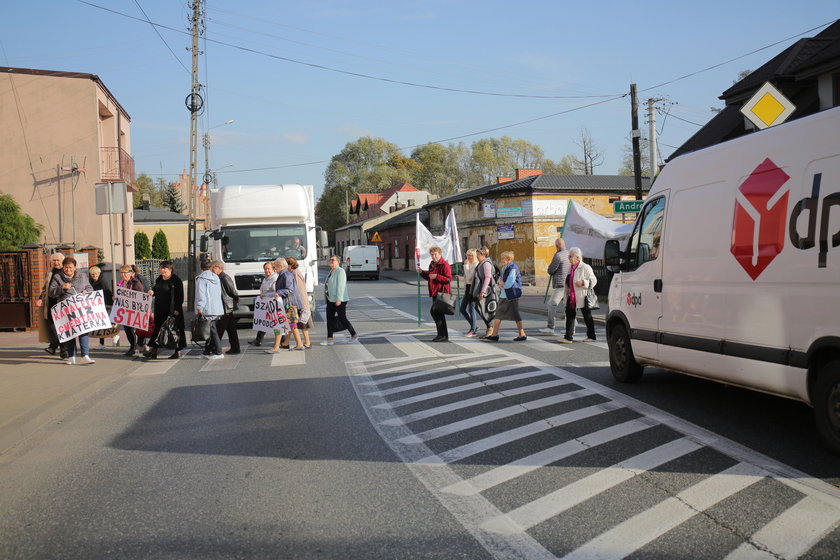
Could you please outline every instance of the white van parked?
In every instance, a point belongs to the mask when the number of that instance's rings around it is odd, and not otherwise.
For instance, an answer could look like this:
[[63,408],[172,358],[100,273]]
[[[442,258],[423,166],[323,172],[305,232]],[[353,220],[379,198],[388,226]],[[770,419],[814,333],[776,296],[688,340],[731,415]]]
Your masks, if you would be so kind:
[[371,278],[375,280],[379,280],[380,268],[380,264],[379,247],[375,245],[358,245],[354,246],[349,246],[344,249],[342,264],[345,270],[348,279],[362,277]]
[[627,242],[608,241],[604,254],[609,269],[616,273],[610,286],[607,331],[611,371],[618,381],[638,381],[646,364],[802,401],[813,406],[817,428],[831,449],[840,452],[840,213],[840,108],[835,108],[676,158],[665,167],[652,187]]

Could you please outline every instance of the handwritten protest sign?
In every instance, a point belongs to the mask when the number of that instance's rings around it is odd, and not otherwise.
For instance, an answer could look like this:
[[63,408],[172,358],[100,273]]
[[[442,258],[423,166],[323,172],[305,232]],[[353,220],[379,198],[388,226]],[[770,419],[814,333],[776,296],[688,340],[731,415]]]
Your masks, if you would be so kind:
[[255,330],[272,334],[283,333],[285,334],[291,330],[281,300],[258,297],[254,301],[254,308],[253,329]]
[[111,328],[111,323],[105,305],[103,291],[98,291],[73,295],[53,306],[50,310],[58,337],[60,342],[65,342],[78,336],[95,330]]
[[117,286],[113,301],[110,318],[113,323],[143,330],[149,330],[149,323],[152,312],[152,308],[153,296],[143,292],[128,289],[123,287]]

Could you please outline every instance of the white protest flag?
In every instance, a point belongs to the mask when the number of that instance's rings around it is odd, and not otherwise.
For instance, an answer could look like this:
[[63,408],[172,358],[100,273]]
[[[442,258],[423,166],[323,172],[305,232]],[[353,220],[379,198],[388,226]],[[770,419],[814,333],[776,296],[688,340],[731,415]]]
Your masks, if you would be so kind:
[[586,208],[574,201],[570,201],[566,216],[562,235],[567,248],[576,247],[580,248],[585,257],[600,259],[604,259],[604,249],[606,241],[610,239],[624,240],[632,233],[633,223],[623,224],[604,217]]
[[433,236],[425,226],[420,222],[420,213],[418,212],[416,216],[416,239],[415,262],[422,270],[427,270],[431,261],[429,250],[432,246],[437,246],[441,248],[443,258],[449,263],[461,262],[463,260],[461,250],[458,241],[458,237],[457,226],[455,220],[454,210],[451,210],[446,220],[446,227],[443,235],[439,236]]
[[444,258],[450,263],[462,262],[463,258],[459,240],[458,231],[455,216],[454,209],[451,209],[449,215],[447,216],[444,236],[448,236],[450,240],[450,253],[443,252]]

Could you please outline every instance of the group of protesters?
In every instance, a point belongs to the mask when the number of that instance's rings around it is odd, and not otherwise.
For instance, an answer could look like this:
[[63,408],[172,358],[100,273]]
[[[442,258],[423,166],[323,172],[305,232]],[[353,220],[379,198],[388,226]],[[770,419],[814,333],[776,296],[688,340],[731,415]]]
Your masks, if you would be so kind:
[[[459,310],[470,327],[465,337],[478,337],[489,342],[498,342],[501,321],[514,321],[518,334],[512,339],[518,342],[527,340],[519,307],[519,300],[522,294],[522,274],[514,260],[514,252],[507,251],[500,253],[501,269],[492,262],[488,247],[471,248],[466,251],[461,279],[466,283]],[[558,342],[571,343],[574,339],[576,313],[580,311],[585,321],[587,334],[585,341],[595,341],[595,332],[591,304],[597,279],[590,265],[582,262],[582,251],[576,247],[566,250],[564,239],[558,238],[555,243],[556,251],[548,268],[550,286],[554,288],[547,306],[548,317],[547,326],[541,332],[555,334],[554,324],[558,308],[564,302],[566,335]],[[449,340],[446,315],[454,313],[454,309],[441,304],[440,300],[452,299],[439,294],[451,294],[452,273],[450,265],[443,257],[441,247],[435,245],[429,249],[431,261],[427,269],[416,268],[422,278],[428,281],[428,292],[433,301],[430,313],[435,323],[437,333],[431,342],[444,342]],[[484,322],[485,330],[483,336],[478,332],[477,318]]]

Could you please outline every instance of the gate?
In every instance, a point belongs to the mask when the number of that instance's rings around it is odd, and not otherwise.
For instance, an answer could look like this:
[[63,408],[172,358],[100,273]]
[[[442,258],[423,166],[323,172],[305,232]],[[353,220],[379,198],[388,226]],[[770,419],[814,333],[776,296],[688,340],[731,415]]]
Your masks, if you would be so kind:
[[6,329],[13,328],[28,328],[32,326],[30,309],[32,297],[31,288],[29,281],[31,264],[29,254],[25,252],[0,252],[0,328]]

